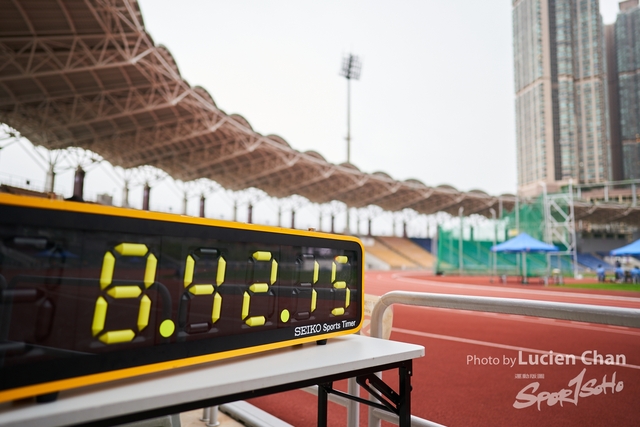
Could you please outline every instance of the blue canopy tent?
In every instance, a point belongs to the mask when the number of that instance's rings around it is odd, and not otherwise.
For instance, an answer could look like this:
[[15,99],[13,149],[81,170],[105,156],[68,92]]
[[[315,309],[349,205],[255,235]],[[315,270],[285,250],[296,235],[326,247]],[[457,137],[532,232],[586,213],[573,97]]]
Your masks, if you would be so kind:
[[640,239],[630,244],[611,251],[610,254],[614,256],[630,256],[640,255]]
[[523,232],[517,236],[500,244],[494,245],[490,250],[494,252],[500,252],[521,253],[523,258],[523,283],[527,283],[526,253],[531,252],[558,252],[559,248],[555,246],[538,240]]

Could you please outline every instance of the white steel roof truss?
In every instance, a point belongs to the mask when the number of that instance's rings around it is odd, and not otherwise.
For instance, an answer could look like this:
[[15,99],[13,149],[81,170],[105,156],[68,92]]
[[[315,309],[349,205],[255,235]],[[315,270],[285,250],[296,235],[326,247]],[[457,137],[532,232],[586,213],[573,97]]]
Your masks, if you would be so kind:
[[[315,202],[340,199],[349,206],[382,205],[391,211],[410,207],[423,214],[465,207],[465,213],[486,213],[499,202],[497,198],[475,193],[461,193],[451,188],[429,187],[417,181],[397,181],[383,174],[367,174],[349,166],[332,165],[314,154],[300,153],[278,138],[263,136],[255,132],[243,118],[225,115],[200,88],[191,88],[182,78],[169,52],[161,46],[155,46],[145,30],[137,3],[132,0],[86,0],[82,3],[73,2],[74,10],[66,0],[56,0],[49,5],[60,9],[53,20],[29,12],[39,7],[36,0],[14,0],[8,5],[16,8],[13,17],[22,16],[22,22],[11,22],[12,34],[3,33],[2,16],[0,22],[0,118],[35,143],[51,149],[75,146],[89,148],[117,166],[129,167],[147,164],[161,168],[178,179],[188,180],[209,178],[239,189],[251,186],[260,188],[272,195],[300,194]],[[575,202],[576,218],[592,221],[616,219],[636,223],[640,220],[640,208]],[[511,209],[515,203],[514,195],[501,196],[503,209]]]

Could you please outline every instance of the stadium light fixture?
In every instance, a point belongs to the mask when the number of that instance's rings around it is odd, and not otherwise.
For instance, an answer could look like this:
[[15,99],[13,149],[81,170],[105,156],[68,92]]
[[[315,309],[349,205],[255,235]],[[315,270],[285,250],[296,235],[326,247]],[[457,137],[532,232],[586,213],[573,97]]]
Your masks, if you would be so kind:
[[362,66],[361,60],[357,56],[350,54],[343,58],[342,69],[340,75],[347,79],[347,134],[346,138],[347,144],[347,163],[350,163],[350,144],[351,140],[350,129],[350,84],[351,80],[359,80]]

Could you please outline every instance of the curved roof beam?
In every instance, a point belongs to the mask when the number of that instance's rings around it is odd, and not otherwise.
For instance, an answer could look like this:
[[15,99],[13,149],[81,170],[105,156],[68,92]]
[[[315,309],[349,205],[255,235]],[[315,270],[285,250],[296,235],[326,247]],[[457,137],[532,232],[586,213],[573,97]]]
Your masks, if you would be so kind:
[[[427,214],[439,211],[456,211],[462,205],[465,211],[487,215],[490,208],[499,204],[506,209],[514,207],[515,195],[494,197],[477,190],[463,193],[450,186],[430,187],[415,179],[397,181],[384,172],[364,173],[353,165],[337,165],[329,163],[316,152],[302,153],[292,148],[287,141],[275,135],[263,136],[253,130],[248,120],[238,114],[229,115],[217,107],[212,97],[204,88],[191,86],[182,78],[176,61],[164,46],[156,45],[146,31],[139,7],[135,0],[104,0],[86,1],[58,0],[47,2],[47,14],[38,13],[42,3],[32,0],[6,2],[7,13],[0,15],[0,120],[15,128],[36,144],[53,150],[75,146],[92,150],[114,165],[126,168],[147,165],[162,169],[175,178],[185,181],[207,178],[238,190],[253,186],[277,197],[298,194],[313,202],[339,200],[348,206],[357,207],[375,204],[393,212],[408,208]],[[636,224],[640,222],[640,208],[615,207],[575,202],[576,218],[600,222],[614,217],[621,221]]]

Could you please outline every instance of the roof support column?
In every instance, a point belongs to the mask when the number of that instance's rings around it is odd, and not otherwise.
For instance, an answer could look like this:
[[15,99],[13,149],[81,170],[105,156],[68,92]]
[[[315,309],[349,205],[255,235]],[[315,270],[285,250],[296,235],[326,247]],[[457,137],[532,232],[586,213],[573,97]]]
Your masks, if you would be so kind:
[[84,184],[85,172],[79,165],[75,171],[74,180],[74,189],[73,191],[72,200],[79,201],[83,201],[83,190]]
[[183,215],[187,215],[188,196],[186,191],[184,191],[183,196],[183,201],[182,199],[183,204],[182,213]]
[[142,210],[148,211],[150,206],[150,194],[151,188],[148,182],[145,182],[143,193],[143,197]]
[[125,179],[123,189],[121,206],[125,208],[129,208],[129,181]]
[[345,210],[346,214],[346,223],[345,234],[351,233],[350,220],[350,208],[347,206]]
[[424,237],[429,238],[430,236],[430,224],[429,217],[425,215],[426,223],[426,236]]
[[52,163],[50,163],[49,168],[46,175],[45,188],[45,192],[49,193],[53,193],[54,189],[55,182],[55,178],[56,174],[54,170],[55,165]]

